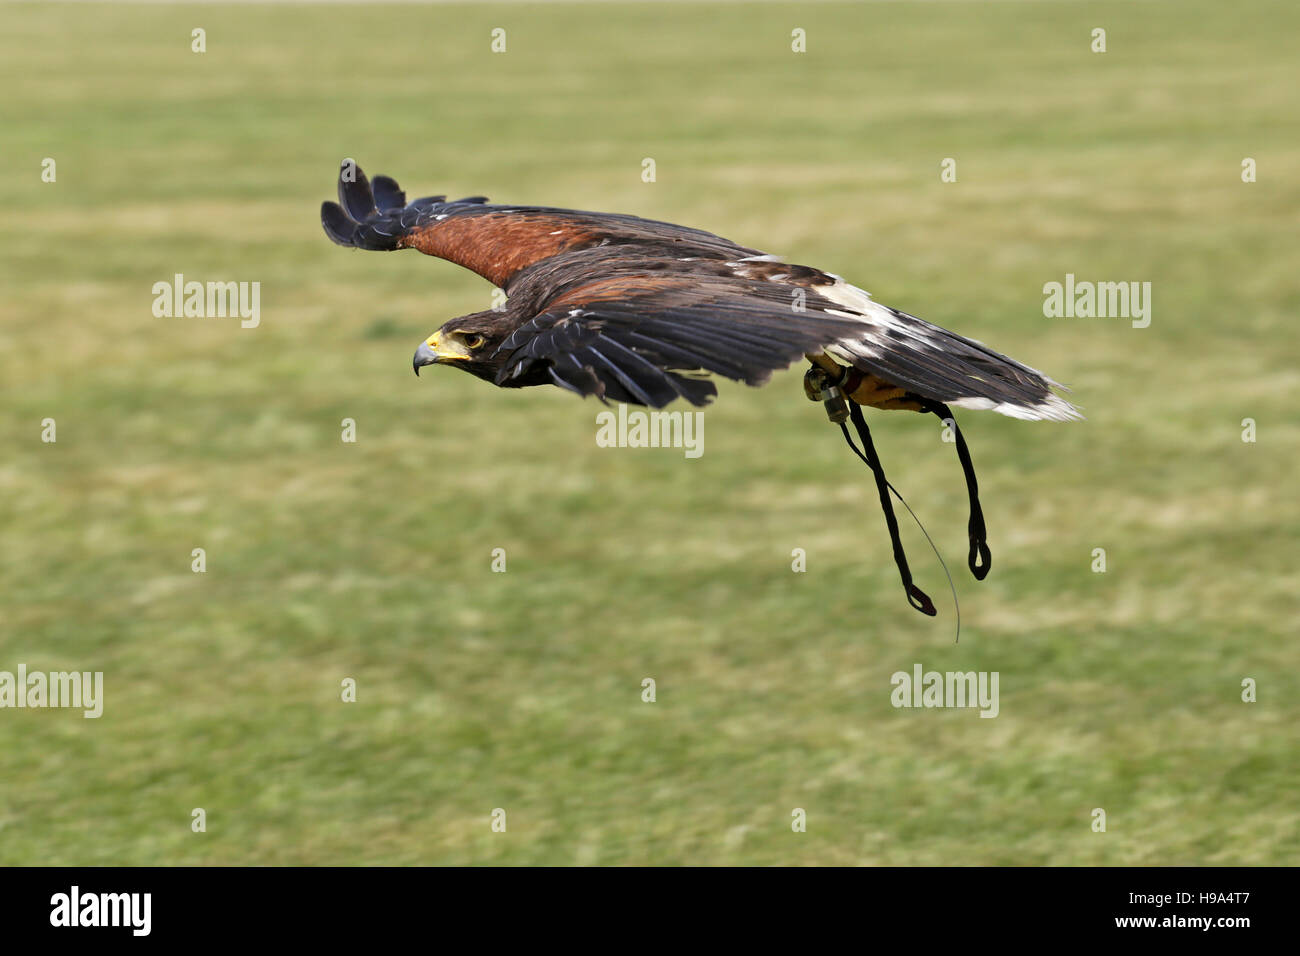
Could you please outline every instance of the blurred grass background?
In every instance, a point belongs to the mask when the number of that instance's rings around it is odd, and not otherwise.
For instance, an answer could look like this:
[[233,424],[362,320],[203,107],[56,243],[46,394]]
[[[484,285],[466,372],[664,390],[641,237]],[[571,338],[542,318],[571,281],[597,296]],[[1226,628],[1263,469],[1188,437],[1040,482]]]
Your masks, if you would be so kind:
[[[1298,834],[1296,591],[1297,215],[1300,173],[1296,7],[1261,3],[939,3],[217,6],[8,5],[0,8],[0,200],[5,210],[1,264],[0,669],[104,671],[103,718],[56,710],[0,711],[0,864],[704,864],[1246,864],[1295,862]],[[595,405],[549,389],[506,393],[449,370],[411,376],[413,346],[447,318],[489,306],[485,282],[424,256],[353,253],[328,244],[317,218],[345,155],[423,195],[439,191],[676,220],[843,274],[887,302],[989,343],[1071,385],[1089,421],[1063,426],[964,413],[995,550],[992,576],[976,586],[964,569],[965,496],[957,460],[931,417],[877,415],[877,442],[892,477],[940,543],[959,583],[965,625],[959,646],[942,573],[913,527],[903,527],[918,579],[942,608],[930,621],[905,605],[870,480],[789,371],[758,392],[725,383],[706,419],[704,457],[596,447]],[[1000,671],[1001,715],[892,709],[889,676],[919,661],[928,669]],[[174,275],[262,282],[262,322],[152,317],[152,284]],[[1041,286],[1070,272],[1082,279],[1152,281],[1154,321],[1043,318]],[[958,183],[940,183],[942,158],[958,160]],[[1240,702],[1244,677],[1259,681],[1259,703]],[[1240,182],[1245,156],[1258,159],[1259,183]],[[1090,52],[1092,28],[1108,30],[1108,53]],[[807,549],[808,573],[791,573],[791,549]],[[1091,833],[1091,808],[1107,810],[1108,833]],[[358,681],[358,703],[339,702],[344,677]],[[342,418],[357,420],[358,443],[340,442]],[[39,441],[44,417],[57,419],[57,444]],[[490,53],[492,28],[507,30],[507,53]],[[57,159],[57,183],[40,182],[42,158]],[[642,678],[658,681],[658,702],[641,703]],[[488,571],[496,547],[507,549],[508,573]],[[194,27],[207,30],[207,53],[189,52]],[[791,833],[792,808],[807,810],[808,832]],[[790,52],[793,28],[807,30],[807,54]],[[190,832],[193,807],[207,810],[207,833]],[[190,572],[194,547],[207,549],[207,573]],[[657,160],[657,183],[640,181],[642,158]],[[495,807],[508,811],[506,834],[488,828]],[[1258,443],[1240,441],[1245,417],[1257,420]]]

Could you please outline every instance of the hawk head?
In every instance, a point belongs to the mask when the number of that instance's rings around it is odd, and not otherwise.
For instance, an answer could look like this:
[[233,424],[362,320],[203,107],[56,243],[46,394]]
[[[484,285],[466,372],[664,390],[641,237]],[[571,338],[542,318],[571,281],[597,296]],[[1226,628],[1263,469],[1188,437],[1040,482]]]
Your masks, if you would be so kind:
[[498,348],[515,329],[515,323],[503,312],[490,310],[456,318],[446,323],[419,345],[413,356],[413,369],[418,376],[421,367],[436,364],[453,365],[487,381],[495,381],[504,361],[505,355],[495,355]]

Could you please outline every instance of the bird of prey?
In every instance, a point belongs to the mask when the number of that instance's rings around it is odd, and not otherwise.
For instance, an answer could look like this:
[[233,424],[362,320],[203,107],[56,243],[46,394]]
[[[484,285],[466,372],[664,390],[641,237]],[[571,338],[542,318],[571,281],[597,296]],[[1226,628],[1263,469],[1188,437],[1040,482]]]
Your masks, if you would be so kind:
[[[932,412],[952,423],[971,498],[971,570],[981,579],[988,570],[988,553],[969,454],[947,406],[990,410],[1021,419],[1071,420],[1080,417],[1074,407],[1052,391],[1060,385],[1041,373],[968,338],[879,303],[838,275],[780,259],[702,230],[626,215],[488,202],[482,195],[453,200],[437,195],[409,201],[394,179],[378,175],[372,181],[350,160],[340,170],[337,201],[321,204],[322,227],[339,245],[368,250],[414,249],[468,268],[504,291],[505,306],[450,319],[418,345],[412,362],[416,373],[429,364],[456,367],[503,388],[551,385],[598,399],[660,408],[679,398],[701,407],[717,395],[710,373],[758,387],[774,373],[805,357],[811,364],[804,381],[808,397],[822,400],[854,450],[874,471],[910,604],[931,615],[934,605],[910,580],[889,501],[890,486],[872,446],[860,407]],[[851,417],[865,446],[859,452],[843,422]]]

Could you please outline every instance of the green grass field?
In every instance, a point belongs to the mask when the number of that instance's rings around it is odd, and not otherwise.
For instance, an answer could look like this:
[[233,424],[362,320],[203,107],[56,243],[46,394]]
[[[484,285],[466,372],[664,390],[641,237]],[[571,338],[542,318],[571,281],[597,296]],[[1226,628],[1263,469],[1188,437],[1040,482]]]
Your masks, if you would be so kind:
[[[0,201],[6,210],[0,267],[0,669],[103,671],[104,717],[67,710],[0,709],[0,864],[1285,864],[1300,852],[1297,642],[1297,211],[1300,207],[1299,10],[1283,3],[883,3],[879,4],[0,6]],[[960,413],[979,471],[995,566],[982,585],[964,571],[966,500],[957,459],[932,416],[873,414],[878,449],[953,568],[965,623],[958,645],[944,574],[904,515],[909,558],[942,613],[928,620],[905,605],[870,478],[789,371],[759,391],[726,383],[706,416],[705,455],[596,447],[595,404],[548,388],[507,393],[445,368],[410,374],[412,349],[448,317],[489,307],[490,286],[457,267],[421,256],[353,252],[330,245],[317,220],[343,156],[425,193],[618,211],[682,222],[845,275],[888,303],[979,339],[1069,384],[1089,420],[1066,426]],[[892,708],[890,674],[924,668],[1000,672],[1000,715]],[[261,326],[220,318],[154,318],[152,284],[173,277],[261,282]],[[1152,321],[1044,318],[1042,286],[1064,278],[1152,282]],[[1092,28],[1106,28],[1108,53],[1090,52]],[[957,159],[957,183],[940,182],[943,158]],[[807,30],[807,53],[790,52],[792,29]],[[492,549],[506,549],[508,572],[490,572]],[[1258,183],[1242,183],[1243,158],[1258,161]],[[808,572],[791,573],[793,548],[807,550]],[[206,29],[207,53],[190,52],[193,28]],[[792,809],[807,810],[807,833],[791,832]],[[1243,678],[1258,681],[1258,702],[1241,701]],[[192,549],[206,549],[207,573],[191,572]],[[489,50],[494,27],[506,29],[507,52]],[[342,419],[356,420],[357,442],[340,441]]]

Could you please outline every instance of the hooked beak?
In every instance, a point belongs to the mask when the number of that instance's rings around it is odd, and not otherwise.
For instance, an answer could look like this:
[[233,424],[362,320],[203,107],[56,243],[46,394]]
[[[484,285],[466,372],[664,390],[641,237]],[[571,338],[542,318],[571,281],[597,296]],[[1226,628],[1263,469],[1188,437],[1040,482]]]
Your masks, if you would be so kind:
[[437,363],[439,360],[439,356],[429,345],[427,341],[421,343],[416,350],[413,357],[413,370],[418,377],[421,367]]

